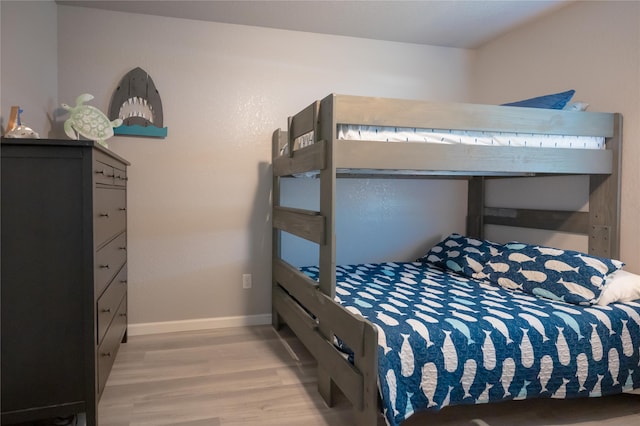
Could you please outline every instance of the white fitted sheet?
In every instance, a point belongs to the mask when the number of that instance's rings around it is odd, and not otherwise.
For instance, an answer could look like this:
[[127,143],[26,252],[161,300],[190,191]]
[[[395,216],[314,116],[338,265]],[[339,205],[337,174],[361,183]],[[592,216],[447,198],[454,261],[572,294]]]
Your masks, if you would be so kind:
[[[578,149],[605,149],[605,138],[586,136],[549,135],[525,133],[514,133],[431,129],[387,127],[352,125],[340,125],[338,127],[338,139],[347,140],[358,140],[396,142],[420,142],[450,144],[483,145],[509,146],[520,147],[561,148]],[[311,143],[307,140],[301,140],[301,147]]]

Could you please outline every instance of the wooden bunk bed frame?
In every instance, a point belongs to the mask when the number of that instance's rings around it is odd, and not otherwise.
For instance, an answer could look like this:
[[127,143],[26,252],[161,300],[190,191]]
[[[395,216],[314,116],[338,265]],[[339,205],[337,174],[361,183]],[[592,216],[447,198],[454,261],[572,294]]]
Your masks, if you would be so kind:
[[[273,224],[272,321],[275,329],[285,322],[317,359],[318,389],[327,404],[331,406],[336,385],[352,403],[356,426],[376,426],[379,416],[377,374],[377,330],[370,322],[347,311],[334,301],[336,282],[336,250],[335,227],[337,178],[345,176],[374,177],[464,177],[469,179],[468,190],[467,236],[483,238],[484,224],[491,224],[553,230],[588,235],[589,253],[602,257],[619,258],[619,230],[622,118],[618,113],[595,113],[467,104],[449,104],[404,100],[336,95],[330,95],[289,118],[288,131],[276,130],[273,135]],[[337,140],[337,124],[509,132],[606,137],[606,150],[587,150],[417,143],[401,143]],[[485,178],[497,176],[537,176],[542,175],[589,175],[589,212],[486,208],[484,204]],[[280,206],[280,178],[319,169],[320,189],[320,211],[311,211]],[[319,283],[312,280],[281,258],[281,230],[319,244]],[[312,131],[315,139],[312,145],[294,151],[294,139]],[[334,346],[334,336],[338,336],[354,353],[353,364]],[[289,145],[287,154],[281,155],[284,145]]]

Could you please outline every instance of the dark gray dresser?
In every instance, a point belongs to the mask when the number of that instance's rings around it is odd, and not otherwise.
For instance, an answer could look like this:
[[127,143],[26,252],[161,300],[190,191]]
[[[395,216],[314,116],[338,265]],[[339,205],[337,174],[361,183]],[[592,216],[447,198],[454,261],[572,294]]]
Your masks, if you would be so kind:
[[97,405],[120,344],[126,341],[127,327],[127,161],[91,141],[13,139],[2,139],[0,173],[1,211],[0,245],[1,361],[1,425],[85,412],[88,426],[97,425]]

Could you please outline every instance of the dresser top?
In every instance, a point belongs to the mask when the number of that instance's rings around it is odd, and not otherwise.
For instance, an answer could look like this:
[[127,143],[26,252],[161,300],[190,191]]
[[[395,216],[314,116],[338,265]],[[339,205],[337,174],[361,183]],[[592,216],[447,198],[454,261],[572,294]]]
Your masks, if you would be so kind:
[[127,165],[131,165],[128,161],[94,141],[88,140],[55,139],[40,139],[18,138],[6,138],[2,137],[1,141],[1,145],[27,146],[38,146],[61,147],[85,147],[94,148],[122,162]]

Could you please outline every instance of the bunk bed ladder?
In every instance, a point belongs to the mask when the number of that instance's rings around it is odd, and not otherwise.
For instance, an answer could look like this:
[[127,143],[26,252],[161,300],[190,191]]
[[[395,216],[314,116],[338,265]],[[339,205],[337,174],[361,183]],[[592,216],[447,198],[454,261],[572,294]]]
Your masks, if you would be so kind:
[[[329,407],[333,405],[336,388],[340,389],[353,405],[356,426],[375,426],[379,417],[377,378],[377,331],[371,323],[344,310],[334,302],[336,274],[335,221],[335,189],[336,173],[332,158],[333,129],[313,129],[315,143],[292,152],[295,136],[307,132],[318,116],[318,105],[312,105],[304,111],[305,116],[313,116],[313,121],[306,120],[304,126],[294,120],[289,121],[289,132],[275,130],[272,140],[273,170],[272,209],[273,239],[272,288],[272,325],[278,330],[284,321],[317,360],[318,391]],[[320,212],[281,206],[280,178],[309,170],[319,170],[321,174]],[[320,278],[317,284],[281,258],[281,230],[318,244],[320,248]],[[333,345],[334,335],[339,336],[354,353],[353,364],[347,362]],[[281,149],[287,145],[290,155],[280,155]],[[324,112],[332,111],[329,104]]]

